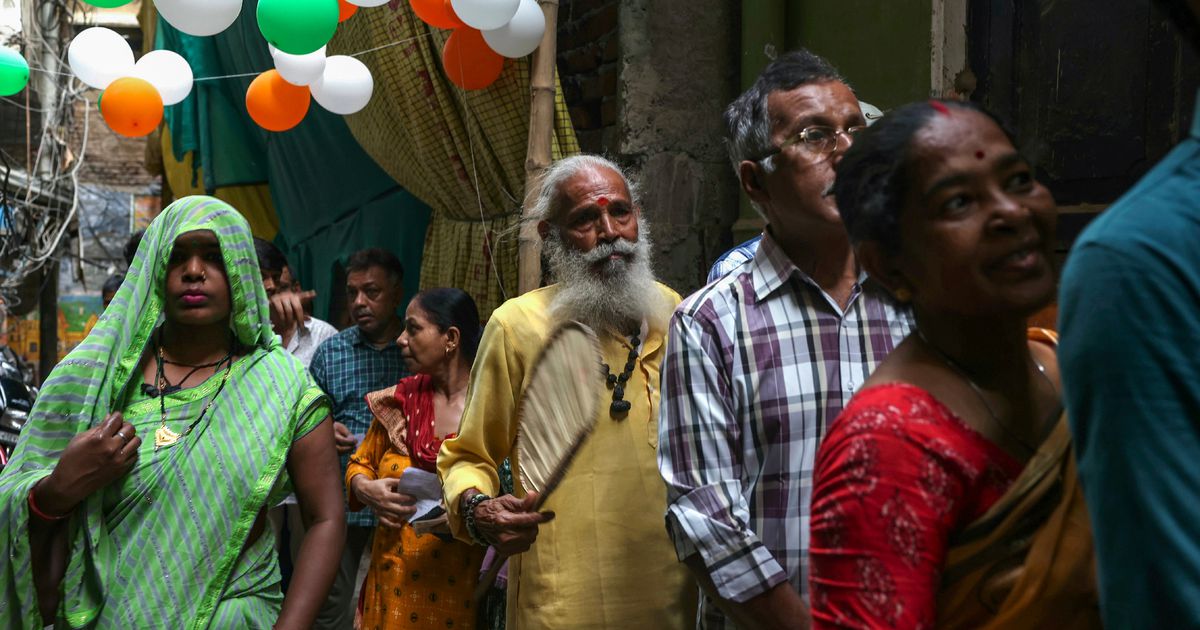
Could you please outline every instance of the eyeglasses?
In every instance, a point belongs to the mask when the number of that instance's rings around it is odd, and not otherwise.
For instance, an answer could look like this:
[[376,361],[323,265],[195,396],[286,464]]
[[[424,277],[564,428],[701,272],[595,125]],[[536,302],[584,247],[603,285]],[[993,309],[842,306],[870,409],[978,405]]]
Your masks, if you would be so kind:
[[821,125],[808,127],[787,139],[778,146],[770,150],[756,161],[762,161],[779,153],[794,145],[802,144],[806,149],[815,154],[825,154],[833,152],[838,146],[841,135],[845,135],[848,141],[852,141],[857,134],[866,129],[866,125],[854,126],[844,129]]

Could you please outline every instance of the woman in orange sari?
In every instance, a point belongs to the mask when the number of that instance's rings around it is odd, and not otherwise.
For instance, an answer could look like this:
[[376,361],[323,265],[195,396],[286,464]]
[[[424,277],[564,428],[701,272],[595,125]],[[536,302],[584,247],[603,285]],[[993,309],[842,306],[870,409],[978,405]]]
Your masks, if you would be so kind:
[[901,107],[856,138],[838,166],[834,193],[858,258],[872,278],[913,309],[917,329],[882,362],[827,432],[815,460],[811,516],[810,589],[814,628],[1090,628],[1099,626],[1091,531],[1077,479],[1062,404],[1053,334],[1027,330],[1027,319],[1052,301],[1056,287],[1054,261],[1056,205],[996,120],[972,104],[933,100]]
[[464,397],[480,334],[478,308],[469,296],[458,289],[440,288],[421,292],[412,299],[406,311],[405,328],[397,341],[412,376],[404,378],[395,386],[366,396],[375,418],[349,465],[345,476],[351,510],[371,506],[380,519],[374,536],[370,566],[360,597],[361,625],[364,629],[402,627],[406,628],[471,629],[477,616],[471,600],[485,549],[451,539],[443,517],[416,521],[420,534],[408,520],[417,512],[413,497],[399,491],[403,476],[424,477],[423,473],[436,474],[435,460],[443,440],[456,434],[463,410]]

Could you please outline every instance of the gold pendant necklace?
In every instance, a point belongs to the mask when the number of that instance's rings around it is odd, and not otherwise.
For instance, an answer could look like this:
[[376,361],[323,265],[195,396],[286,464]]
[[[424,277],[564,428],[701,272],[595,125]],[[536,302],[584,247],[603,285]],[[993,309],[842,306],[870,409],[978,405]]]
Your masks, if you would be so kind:
[[167,382],[163,373],[164,356],[160,338],[157,356],[158,360],[158,377],[156,383],[160,389],[159,393],[161,421],[160,427],[154,432],[154,448],[156,452],[161,449],[175,445],[190,433],[203,419],[221,393],[231,373],[233,364],[232,353],[226,355],[225,359],[217,364],[218,370],[220,364],[227,361],[228,365],[216,392],[206,403],[199,417],[188,426],[183,433],[178,433],[167,427],[167,415],[165,404]]

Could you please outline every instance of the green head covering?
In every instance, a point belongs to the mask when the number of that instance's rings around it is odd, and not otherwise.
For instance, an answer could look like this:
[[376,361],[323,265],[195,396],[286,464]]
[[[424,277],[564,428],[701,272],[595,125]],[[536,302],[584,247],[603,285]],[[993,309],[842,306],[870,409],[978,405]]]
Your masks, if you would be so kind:
[[[267,301],[248,223],[232,206],[211,197],[195,196],[178,200],[163,211],[147,229],[124,282],[92,331],[50,374],[29,417],[11,461],[0,476],[0,521],[8,567],[0,572],[0,626],[34,627],[37,605],[32,587],[25,501],[32,487],[52,471],[72,437],[97,425],[124,402],[125,389],[141,380],[138,368],[153,330],[162,323],[167,267],[177,237],[196,230],[213,231],[219,243],[231,293],[230,326],[237,340],[250,351],[206,422],[187,442],[150,457],[144,450],[139,459],[164,485],[187,482],[198,488],[212,478],[203,467],[207,457],[244,455],[243,474],[257,482],[244,486],[230,485],[234,480],[212,480],[210,513],[221,520],[191,538],[174,542],[180,555],[199,558],[208,550],[228,544],[227,556],[234,559],[258,508],[281,471],[292,439],[297,410],[321,404],[308,374],[281,346],[270,325]],[[105,582],[119,553],[110,542],[99,491],[78,508],[70,520],[71,562],[64,582],[64,617],[73,628],[91,624],[105,605],[128,606],[131,602],[109,602]],[[143,507],[160,519],[191,518],[159,507]],[[214,583],[206,600],[209,612],[222,584]],[[230,487],[228,500],[214,493],[223,487]],[[183,600],[195,594],[178,593]]]

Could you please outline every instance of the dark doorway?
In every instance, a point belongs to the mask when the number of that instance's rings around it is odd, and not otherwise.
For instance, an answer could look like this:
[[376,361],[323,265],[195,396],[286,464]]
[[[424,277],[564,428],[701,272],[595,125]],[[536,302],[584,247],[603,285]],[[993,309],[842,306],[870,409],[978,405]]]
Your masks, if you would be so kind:
[[1200,59],[1176,34],[1171,24],[1150,0],[1095,2],[1091,0],[1021,1],[970,0],[968,25],[970,66],[979,80],[973,97],[1016,127],[1021,146],[1039,165],[1039,177],[1050,187],[1064,212],[1060,221],[1060,244],[1065,250],[1091,218],[1117,199],[1188,133],[1194,101],[1200,82]]

